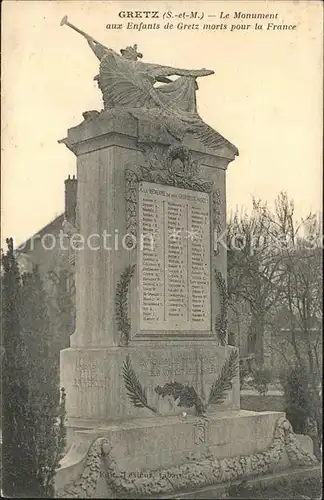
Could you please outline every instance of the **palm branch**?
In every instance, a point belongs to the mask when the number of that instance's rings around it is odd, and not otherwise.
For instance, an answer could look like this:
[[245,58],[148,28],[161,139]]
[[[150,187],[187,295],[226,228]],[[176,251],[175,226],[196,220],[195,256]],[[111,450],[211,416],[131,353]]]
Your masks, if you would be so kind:
[[221,404],[225,400],[227,392],[232,388],[232,380],[236,375],[238,370],[239,364],[238,365],[239,358],[238,351],[236,350],[230,353],[228,359],[226,359],[222,368],[220,376],[213,384],[209,395],[208,404]]
[[144,389],[140,383],[132,367],[131,362],[129,355],[128,354],[123,366],[123,377],[126,390],[129,398],[134,406],[139,408],[143,408],[145,407],[156,413],[158,411],[149,405],[147,401],[147,397]]

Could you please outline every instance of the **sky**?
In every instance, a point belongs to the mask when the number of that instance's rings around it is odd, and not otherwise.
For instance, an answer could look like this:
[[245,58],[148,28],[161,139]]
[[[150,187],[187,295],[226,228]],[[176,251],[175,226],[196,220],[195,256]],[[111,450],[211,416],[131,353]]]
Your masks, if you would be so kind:
[[[238,207],[250,208],[252,196],[268,202],[271,207],[279,191],[284,190],[295,200],[296,218],[321,209],[322,191],[322,129],[323,91],[322,6],[320,1],[210,1],[192,2],[137,1],[9,1],[2,4],[2,206],[2,246],[5,237],[12,236],[18,245],[64,211],[64,179],[70,174],[76,174],[76,157],[57,140],[66,137],[67,129],[82,123],[82,112],[102,108],[101,94],[92,78],[98,73],[98,61],[90,50],[84,38],[66,26],[60,26],[60,19],[67,14],[70,21],[107,46],[116,50],[135,43],[144,56],[143,61],[190,69],[208,68],[215,71],[214,75],[199,79],[199,89],[197,93],[198,111],[204,121],[221,133],[239,149],[239,157],[229,165],[227,176],[227,213]],[[146,30],[107,30],[108,23],[128,23],[117,14],[128,9],[179,13],[197,10],[205,16],[201,21],[186,20],[186,24],[199,24],[200,29]],[[277,14],[276,25],[298,25],[294,31],[266,30],[268,19],[260,31],[254,30],[255,20],[234,20],[234,12]],[[230,14],[227,30],[201,30],[201,24],[222,24],[221,12]],[[134,22],[159,22],[155,19],[133,19]],[[233,32],[230,28],[232,24],[238,26]],[[175,19],[175,26],[183,20]],[[249,23],[251,28],[241,29]]]

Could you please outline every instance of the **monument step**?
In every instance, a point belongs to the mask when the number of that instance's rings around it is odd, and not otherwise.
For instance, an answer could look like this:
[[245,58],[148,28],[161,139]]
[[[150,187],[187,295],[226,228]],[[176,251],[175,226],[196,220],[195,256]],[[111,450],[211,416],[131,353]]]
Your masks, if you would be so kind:
[[61,468],[57,471],[56,482],[58,489],[77,478],[84,466],[89,448],[98,437],[105,437],[110,444],[113,456],[120,469],[129,472],[135,472],[141,470],[150,470],[165,469],[182,464],[192,454],[199,457],[208,452],[221,459],[261,452],[271,445],[276,421],[285,414],[277,412],[256,412],[245,410],[225,410],[206,413],[206,419],[191,415],[181,416],[158,416],[151,418],[126,419],[109,423],[97,420],[69,418],[67,423],[68,429],[73,430],[70,434],[72,445],[61,463]]
[[291,426],[282,412],[257,412],[241,410],[211,412],[204,418],[188,415],[182,418],[175,416],[124,420],[119,422],[93,425],[88,421],[89,428],[85,428],[85,421],[75,421],[73,444],[63,460],[56,476],[56,490],[59,496],[78,498],[81,490],[93,491],[90,495],[102,498],[114,498],[120,494],[124,497],[130,495],[137,498],[144,494],[149,498],[158,498],[157,494],[169,494],[187,491],[192,492],[195,487],[226,483],[231,480],[265,474],[271,471],[275,473],[288,467],[303,465],[312,466],[317,463],[307,442],[302,442],[293,434]]

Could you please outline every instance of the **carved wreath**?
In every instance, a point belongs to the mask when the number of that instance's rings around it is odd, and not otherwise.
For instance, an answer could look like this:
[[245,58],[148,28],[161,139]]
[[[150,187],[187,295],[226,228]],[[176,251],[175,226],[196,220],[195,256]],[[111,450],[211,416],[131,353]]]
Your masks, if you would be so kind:
[[[213,200],[213,209],[217,204],[217,200],[219,200],[219,190],[214,191],[215,186],[213,181],[206,180],[201,178],[199,166],[197,162],[192,160],[189,149],[182,145],[172,145],[163,156],[156,148],[147,148],[143,150],[145,154],[145,164],[130,169],[126,169],[125,173],[126,191],[126,224],[128,233],[136,236],[137,224],[137,203],[138,187],[139,183],[144,181],[207,193],[215,193],[215,200]],[[217,231],[219,218],[213,221]],[[220,212],[215,210],[216,215]]]
[[227,342],[228,315],[228,294],[226,282],[221,273],[217,268],[215,271],[215,277],[220,296],[220,312],[216,317],[215,324],[215,328],[219,341],[222,346],[225,346]]
[[65,498],[93,498],[103,465],[108,488],[121,497],[127,496],[152,498],[152,495],[168,494],[185,489],[190,490],[200,487],[232,481],[262,474],[271,473],[279,462],[285,449],[292,467],[311,466],[318,465],[317,459],[311,454],[304,450],[293,432],[291,424],[285,417],[280,417],[276,423],[272,442],[264,451],[246,455],[236,456],[229,458],[219,458],[211,453],[187,458],[185,462],[167,469],[147,470],[137,474],[119,470],[112,454],[112,448],[110,440],[106,437],[98,437],[91,446],[87,455],[85,469],[78,479],[56,493],[56,497]]
[[128,313],[128,293],[131,280],[134,274],[136,264],[127,267],[121,276],[117,284],[115,298],[115,306],[116,322],[118,330],[120,334],[120,345],[128,345],[130,340],[131,322]]
[[[227,393],[232,387],[232,380],[237,375],[239,355],[237,350],[233,350],[225,361],[219,377],[215,381],[212,386],[207,401],[203,401],[198,395],[194,387],[176,382],[166,383],[163,387],[159,386],[155,386],[155,392],[162,397],[171,396],[177,403],[178,407],[190,408],[194,407],[197,415],[204,416],[209,405],[219,405],[225,400]],[[148,403],[146,392],[133,369],[129,354],[123,364],[123,374],[124,384],[129,398],[133,405],[138,408],[146,408],[157,414],[157,409],[152,406]]]

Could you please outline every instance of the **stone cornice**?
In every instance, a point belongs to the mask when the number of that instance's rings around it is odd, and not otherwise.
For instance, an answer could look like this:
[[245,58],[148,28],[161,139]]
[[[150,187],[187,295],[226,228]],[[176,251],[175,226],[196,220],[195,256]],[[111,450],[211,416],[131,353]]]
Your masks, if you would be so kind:
[[[166,137],[161,134],[157,127],[148,124],[145,119],[141,120],[134,117],[127,110],[116,110],[106,111],[100,113],[92,111],[84,113],[86,117],[84,121],[75,127],[69,128],[67,137],[57,142],[64,144],[77,156],[113,146],[118,146],[135,150],[141,150],[141,143],[139,139],[139,129],[145,127],[145,131],[149,129],[149,134],[151,142],[162,146],[169,146],[170,142]],[[237,154],[237,149],[227,141],[225,145],[213,150],[204,146],[201,142],[190,135],[186,135],[183,139],[182,144],[186,146],[197,156],[202,159],[205,166],[216,167],[226,169],[229,162],[233,161]]]

